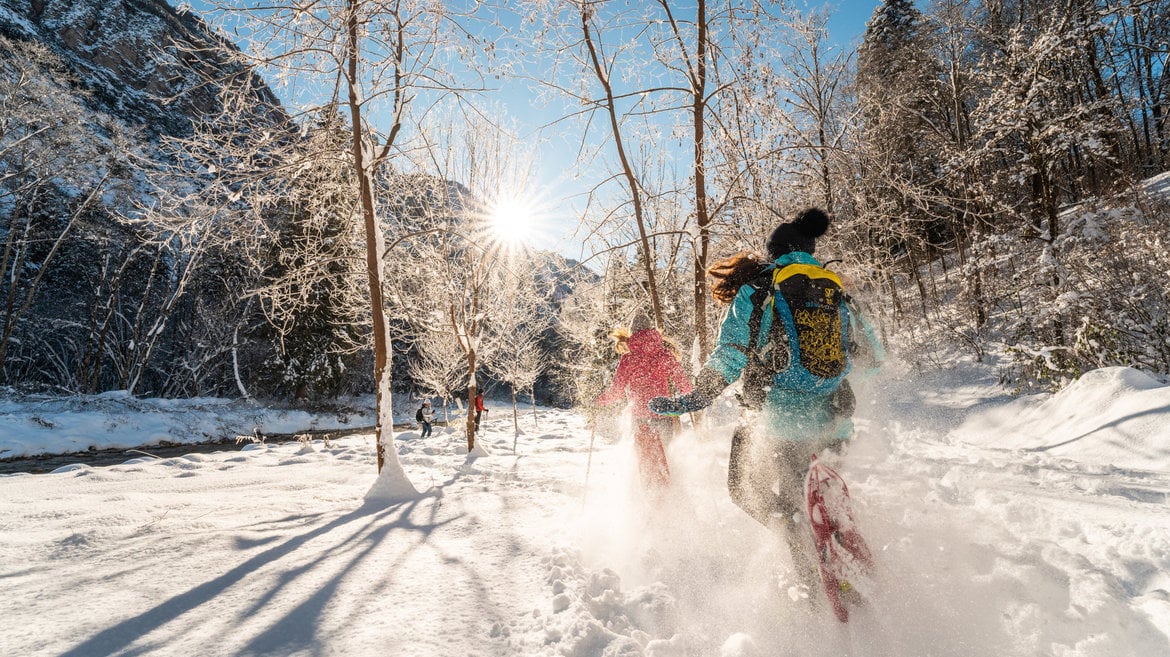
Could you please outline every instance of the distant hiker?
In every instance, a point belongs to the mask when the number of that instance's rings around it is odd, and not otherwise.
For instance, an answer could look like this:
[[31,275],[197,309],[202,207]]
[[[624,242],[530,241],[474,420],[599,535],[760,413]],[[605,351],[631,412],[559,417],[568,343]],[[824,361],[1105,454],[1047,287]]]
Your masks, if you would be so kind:
[[490,410],[486,409],[484,404],[482,391],[477,391],[475,398],[475,433],[479,432],[482,414]]
[[729,384],[743,377],[741,405],[746,408],[732,438],[728,477],[729,492],[734,502],[761,524],[784,535],[794,558],[799,583],[810,587],[817,578],[808,528],[797,531],[794,525],[803,514],[803,484],[812,456],[828,448],[838,451],[852,433],[853,394],[845,378],[855,364],[878,367],[884,352],[873,331],[842,290],[841,279],[812,256],[817,238],[826,232],[830,220],[824,212],[812,207],[773,231],[766,244],[770,262],[746,251],[713,264],[707,273],[715,279],[712,297],[730,307],[720,329],[717,346],[696,377],[695,391],[688,395],[653,399],[648,403],[653,412],[674,416],[707,407]]
[[420,437],[425,438],[432,435],[432,425],[433,411],[429,401],[424,401],[416,413],[416,419],[420,424],[422,431]]
[[649,490],[660,490],[669,484],[670,474],[663,443],[672,437],[678,422],[676,418],[666,418],[651,412],[647,405],[650,399],[665,395],[690,393],[692,389],[689,379],[662,335],[651,324],[645,313],[638,313],[631,323],[630,331],[618,330],[611,334],[615,341],[615,348],[621,356],[611,384],[596,400],[598,405],[606,406],[629,397],[635,427],[634,436],[639,472],[642,483]]

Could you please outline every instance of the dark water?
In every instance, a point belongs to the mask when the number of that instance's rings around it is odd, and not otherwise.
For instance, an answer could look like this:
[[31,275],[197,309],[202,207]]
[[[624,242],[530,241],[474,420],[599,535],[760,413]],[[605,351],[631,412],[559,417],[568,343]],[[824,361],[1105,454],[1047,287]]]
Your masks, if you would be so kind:
[[[238,443],[234,437],[226,440],[186,444],[170,444],[146,446],[130,449],[105,449],[57,455],[45,455],[0,459],[0,475],[20,473],[43,474],[67,465],[80,464],[91,466],[106,466],[120,464],[132,459],[147,456],[163,458],[179,457],[188,454],[227,451],[239,451],[246,443]],[[335,439],[350,435],[374,433],[374,426],[333,430],[306,431],[295,434],[270,434],[265,437],[265,444],[277,444],[296,441],[298,435],[308,435],[315,439]],[[399,424],[393,428],[397,431],[415,428],[413,424]]]

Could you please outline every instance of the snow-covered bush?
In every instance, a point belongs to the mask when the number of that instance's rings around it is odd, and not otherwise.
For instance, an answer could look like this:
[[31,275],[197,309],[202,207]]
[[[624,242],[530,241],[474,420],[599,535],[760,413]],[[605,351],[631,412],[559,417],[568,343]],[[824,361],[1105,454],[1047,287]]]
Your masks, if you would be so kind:
[[[1157,374],[1170,374],[1170,247],[1167,243],[1170,216],[1165,199],[1143,194],[1123,195],[1106,202],[1079,205],[1061,212],[1064,233],[1050,243],[1024,233],[991,235],[970,246],[968,263],[948,272],[937,264],[921,269],[938,302],[922,317],[895,323],[897,349],[920,366],[943,362],[957,349],[973,349],[978,358],[988,351],[1000,359],[1003,380],[1018,390],[1059,388],[1094,368],[1122,365]],[[986,320],[979,324],[971,310],[971,281],[977,278]]]

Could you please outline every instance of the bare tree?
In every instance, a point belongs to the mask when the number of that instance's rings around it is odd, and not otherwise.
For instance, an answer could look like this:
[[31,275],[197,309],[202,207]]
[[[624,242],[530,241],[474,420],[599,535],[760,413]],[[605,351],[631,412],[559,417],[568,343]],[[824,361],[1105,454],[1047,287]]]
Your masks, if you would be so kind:
[[[103,195],[120,193],[112,180],[114,170],[123,166],[133,153],[123,129],[113,121],[92,112],[81,103],[86,95],[75,91],[58,57],[37,43],[14,41],[0,34],[0,381],[6,380],[7,366],[14,335],[27,319],[35,301],[44,295],[47,282],[53,279],[57,264],[67,244],[81,239],[82,226],[92,227],[97,216],[115,223],[100,199]],[[89,126],[95,125],[109,136],[101,142],[91,135]],[[74,368],[65,364],[60,373],[67,376],[75,374]]]
[[490,338],[493,343],[492,356],[486,363],[489,370],[498,378],[510,386],[515,436],[520,434],[517,403],[517,392],[530,391],[533,396],[533,413],[536,418],[534,385],[544,368],[546,356],[540,345],[540,338],[550,325],[550,309],[541,292],[541,287],[533,269],[521,270],[512,269],[501,280],[501,302],[490,319]]
[[[497,345],[490,339],[490,324],[509,300],[502,282],[510,273],[512,247],[495,222],[497,210],[509,200],[531,193],[532,164],[517,138],[479,114],[468,114],[460,121],[446,121],[430,130],[429,167],[436,174],[412,176],[412,185],[394,202],[401,215],[414,214],[420,226],[430,227],[429,233],[405,246],[411,257],[401,265],[411,271],[402,298],[414,308],[408,314],[414,333],[447,332],[457,343],[464,356],[469,409],[482,388],[479,373]],[[469,412],[466,429],[468,452],[475,447],[475,420]]]
[[437,396],[443,403],[444,422],[449,424],[448,403],[458,392],[464,389],[466,381],[466,358],[454,336],[442,330],[420,332],[414,345],[418,354],[409,364],[409,370],[412,382],[425,394]]
[[[644,163],[649,149],[648,141],[640,141],[635,133],[637,126],[652,132],[647,118],[659,111],[652,106],[655,83],[639,75],[646,70],[648,46],[639,38],[627,41],[608,37],[607,28],[620,23],[632,24],[635,33],[642,32],[653,22],[642,6],[615,8],[615,3],[566,1],[540,5],[534,16],[543,22],[537,39],[556,68],[552,73],[542,72],[537,80],[581,107],[579,115],[584,121],[580,161],[591,161],[604,156],[593,142],[593,121],[603,124],[605,149],[611,145],[617,160],[614,171],[589,193],[591,200],[601,203],[601,223],[633,224],[636,233],[632,242],[640,254],[641,282],[656,324],[662,326],[665,322],[656,271],[658,258],[654,245],[653,219],[647,206],[656,193],[647,188],[648,173]],[[609,205],[611,199],[601,197],[610,182],[621,185],[621,200]]]
[[785,110],[779,113],[781,119],[788,123],[788,132],[793,138],[795,147],[791,152],[800,160],[795,168],[800,176],[810,179],[802,188],[807,189],[808,202],[821,204],[831,215],[835,210],[834,181],[840,174],[834,170],[834,161],[841,160],[845,146],[845,129],[848,124],[842,120],[844,87],[848,83],[852,56],[847,49],[830,46],[827,25],[828,15],[817,10],[806,14],[793,12],[781,33],[781,47],[778,52],[779,78]]
[[385,280],[386,233],[396,231],[379,208],[380,185],[391,178],[391,161],[408,153],[417,134],[410,131],[415,126],[413,108],[424,110],[443,97],[468,91],[466,84],[455,81],[458,74],[475,76],[474,67],[456,72],[448,66],[447,54],[472,54],[478,42],[462,23],[471,17],[435,3],[418,0],[335,0],[308,5],[215,3],[224,12],[228,25],[246,24],[251,40],[244,45],[251,65],[287,86],[283,93],[297,100],[306,99],[309,109],[340,105],[349,137],[348,159],[352,168],[351,188],[364,240],[364,270],[374,357],[374,378],[378,412],[375,425],[378,469],[396,491],[411,490],[393,447],[391,351]]

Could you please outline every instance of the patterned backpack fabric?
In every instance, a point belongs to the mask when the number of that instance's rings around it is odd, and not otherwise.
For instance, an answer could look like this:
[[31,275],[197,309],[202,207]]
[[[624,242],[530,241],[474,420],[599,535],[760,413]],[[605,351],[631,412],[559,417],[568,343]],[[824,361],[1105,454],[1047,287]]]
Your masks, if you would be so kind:
[[[750,284],[757,290],[752,296],[753,309],[749,321],[752,348],[743,375],[743,401],[750,407],[759,408],[772,387],[811,393],[832,393],[840,384],[850,367],[848,315],[845,305],[846,299],[839,277],[830,270],[815,265],[796,263],[770,270]],[[758,339],[764,312],[773,313],[766,342]]]

